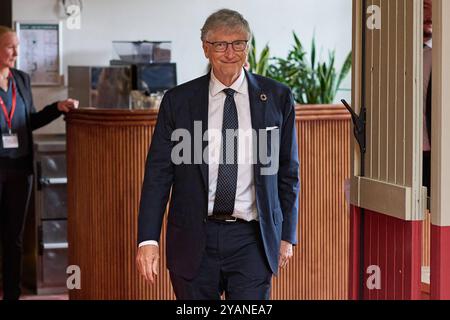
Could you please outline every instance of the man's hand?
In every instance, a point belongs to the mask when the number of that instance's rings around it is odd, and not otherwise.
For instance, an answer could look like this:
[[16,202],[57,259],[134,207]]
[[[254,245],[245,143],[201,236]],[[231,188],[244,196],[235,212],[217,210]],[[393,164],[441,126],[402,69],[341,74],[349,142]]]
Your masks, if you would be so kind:
[[286,267],[288,263],[288,261],[292,258],[293,254],[293,247],[291,243],[287,242],[282,240],[281,242],[279,258],[279,267],[282,268]]
[[66,113],[70,111],[70,110],[77,109],[79,104],[79,101],[74,99],[66,99],[68,100],[60,101],[58,102],[57,107],[59,111]]
[[146,281],[153,284],[155,280],[158,273],[159,265],[159,247],[155,245],[145,245],[137,249],[138,251],[136,261],[139,273],[144,277]]

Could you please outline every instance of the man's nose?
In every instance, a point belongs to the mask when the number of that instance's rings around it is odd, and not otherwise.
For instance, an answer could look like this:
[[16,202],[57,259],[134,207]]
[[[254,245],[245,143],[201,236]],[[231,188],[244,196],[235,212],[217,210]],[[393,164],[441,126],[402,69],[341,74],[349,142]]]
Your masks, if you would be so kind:
[[229,43],[225,52],[225,55],[228,57],[233,57],[235,53],[235,52],[231,43]]

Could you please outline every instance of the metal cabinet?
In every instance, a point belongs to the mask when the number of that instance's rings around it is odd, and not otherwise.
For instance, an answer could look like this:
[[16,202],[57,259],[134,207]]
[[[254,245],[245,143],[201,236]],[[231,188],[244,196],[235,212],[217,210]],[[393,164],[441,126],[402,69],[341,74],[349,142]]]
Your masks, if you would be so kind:
[[66,283],[67,253],[68,249],[67,234],[67,179],[66,172],[65,135],[35,135],[34,140],[34,165],[35,173],[32,200],[30,204],[30,210],[25,231],[24,256],[24,286],[39,294],[67,292]]

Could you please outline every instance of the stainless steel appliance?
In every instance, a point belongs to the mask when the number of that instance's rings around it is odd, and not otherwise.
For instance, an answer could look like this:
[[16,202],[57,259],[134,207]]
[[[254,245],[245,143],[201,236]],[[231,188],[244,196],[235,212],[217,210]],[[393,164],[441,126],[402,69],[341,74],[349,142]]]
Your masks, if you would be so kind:
[[119,57],[119,60],[111,60],[109,64],[114,65],[131,66],[132,89],[147,92],[148,94],[152,93],[163,92],[177,85],[176,68],[176,64],[171,62],[171,41],[113,41],[113,46],[115,51]]
[[131,73],[132,89],[135,90],[145,91],[151,93],[163,92],[176,86],[177,84],[177,78],[176,63],[134,63],[132,64],[126,61],[118,60],[110,60],[111,65],[120,66],[129,66],[131,69]]
[[66,271],[68,258],[67,225],[67,192],[66,159],[65,152],[66,148],[65,135],[34,135],[34,165],[35,169],[33,193],[25,231],[24,246],[24,262],[23,281],[25,286],[38,294],[59,293],[67,291],[66,282],[67,276]]
[[68,95],[79,100],[81,108],[93,107],[98,108],[132,108],[134,104],[132,100],[132,91],[140,91],[148,97],[154,94],[161,95],[167,90],[177,85],[176,63],[171,63],[171,41],[113,41],[113,46],[120,60],[110,60],[110,66],[68,66]]
[[101,108],[129,108],[130,104],[130,94],[132,89],[131,66],[68,66],[68,95],[80,101],[80,108],[92,107]]

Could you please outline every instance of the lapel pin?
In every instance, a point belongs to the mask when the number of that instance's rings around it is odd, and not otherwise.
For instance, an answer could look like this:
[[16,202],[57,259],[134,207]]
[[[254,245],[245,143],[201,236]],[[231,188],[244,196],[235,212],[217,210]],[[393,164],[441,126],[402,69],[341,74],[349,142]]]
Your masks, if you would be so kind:
[[267,98],[266,94],[262,93],[260,96],[261,101],[267,101]]

